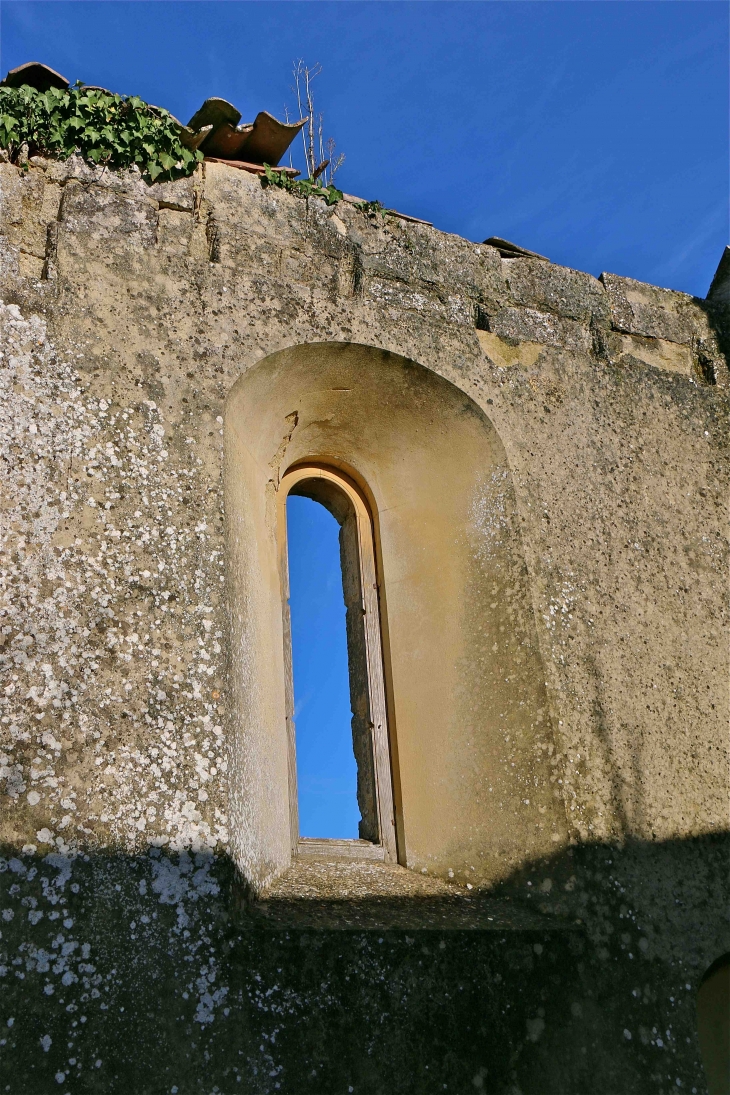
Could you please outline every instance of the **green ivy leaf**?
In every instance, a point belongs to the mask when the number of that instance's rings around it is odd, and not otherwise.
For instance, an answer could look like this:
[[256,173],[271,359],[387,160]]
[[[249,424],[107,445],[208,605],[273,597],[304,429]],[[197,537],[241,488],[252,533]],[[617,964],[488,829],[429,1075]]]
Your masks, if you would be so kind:
[[0,146],[8,149],[14,158],[23,143],[27,143],[31,152],[65,158],[77,151],[92,163],[103,163],[118,169],[137,164],[148,181],[160,178],[171,179],[190,174],[203,155],[199,152],[193,153],[181,144],[179,126],[168,112],[152,108],[137,96],[126,98],[109,92],[86,89],[79,82],[67,89],[52,88],[42,93],[26,85],[19,88],[0,88]]

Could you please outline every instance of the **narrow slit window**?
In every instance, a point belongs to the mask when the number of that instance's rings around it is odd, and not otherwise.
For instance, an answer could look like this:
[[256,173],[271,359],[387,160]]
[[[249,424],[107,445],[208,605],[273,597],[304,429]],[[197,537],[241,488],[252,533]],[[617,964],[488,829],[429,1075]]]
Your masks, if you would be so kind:
[[290,810],[293,851],[299,855],[343,854],[352,857],[395,859],[395,830],[372,521],[364,500],[354,484],[338,473],[312,466],[292,469],[282,479],[280,494],[281,561],[284,596],[285,651],[287,664],[287,716],[289,740]]
[[361,815],[357,800],[357,768],[350,725],[351,716],[346,619],[339,545],[339,527],[335,518],[319,501],[289,493],[287,500],[287,529],[296,763],[300,837],[358,838]]

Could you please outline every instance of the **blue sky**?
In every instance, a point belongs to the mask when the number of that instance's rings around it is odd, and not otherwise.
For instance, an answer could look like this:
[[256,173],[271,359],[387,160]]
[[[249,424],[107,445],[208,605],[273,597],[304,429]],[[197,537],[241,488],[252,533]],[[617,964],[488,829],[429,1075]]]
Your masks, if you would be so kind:
[[307,837],[357,838],[360,815],[356,799],[357,770],[352,745],[345,612],[339,556],[339,525],[322,505],[306,497],[291,496],[286,500],[289,554],[290,608],[291,613],[300,834]]
[[328,129],[347,158],[339,180],[346,190],[432,221],[437,227],[477,241],[497,234],[545,254],[557,262],[596,274],[606,270],[704,296],[728,238],[728,4],[717,2],[460,2],[214,2],[42,2],[0,4],[0,62],[4,70],[30,59],[45,61],[71,78],[137,94],[187,120],[205,97],[215,94],[231,99],[249,120],[261,108],[282,116],[285,102],[293,106],[291,67],[297,57],[324,65],[317,91]]

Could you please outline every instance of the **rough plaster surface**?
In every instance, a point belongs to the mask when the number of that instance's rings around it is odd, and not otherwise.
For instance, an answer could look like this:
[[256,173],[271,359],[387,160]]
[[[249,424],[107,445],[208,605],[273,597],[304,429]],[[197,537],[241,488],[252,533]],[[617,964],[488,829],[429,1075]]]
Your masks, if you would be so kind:
[[[240,172],[209,163],[193,180],[156,187],[71,162],[0,166],[2,521],[2,697],[3,981],[0,1086],[9,1091],[333,1091],[656,1092],[705,1090],[697,1050],[693,994],[703,970],[727,948],[727,656],[726,625],[727,308],[608,274],[601,278],[497,252],[427,227],[296,200]],[[320,342],[355,343],[401,355],[451,382],[477,404],[497,431],[509,464],[555,744],[548,764],[565,809],[568,838],[552,855],[527,860],[491,892],[567,926],[538,942],[523,923],[510,933],[404,934],[395,911],[378,930],[350,934],[253,928],[228,860],[229,624],[246,605],[229,603],[223,497],[222,426],[226,397],[247,370],[275,351]],[[411,924],[418,898],[404,885]]]

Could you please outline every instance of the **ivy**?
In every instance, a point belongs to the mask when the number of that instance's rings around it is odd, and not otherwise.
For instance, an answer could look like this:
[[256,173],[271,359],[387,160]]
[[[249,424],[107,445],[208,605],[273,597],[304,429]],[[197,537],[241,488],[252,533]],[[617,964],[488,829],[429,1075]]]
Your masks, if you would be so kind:
[[332,183],[325,187],[321,186],[312,178],[298,180],[293,178],[285,172],[264,164],[264,174],[261,178],[263,188],[274,185],[301,198],[318,197],[323,198],[328,206],[335,204],[343,199],[343,192],[338,190]]
[[123,96],[78,84],[68,89],[51,88],[43,93],[27,85],[16,88],[0,87],[0,146],[8,151],[11,160],[17,160],[23,146],[27,146],[30,155],[37,154],[64,160],[76,152],[89,162],[115,169],[128,168],[136,164],[147,182],[166,181],[191,174],[196,164],[203,159],[202,153],[186,148],[181,141],[182,128],[168,111],[152,106],[135,96]]
[[[323,198],[328,205],[334,205],[339,201],[343,200],[343,193],[330,183],[327,187],[322,187],[312,178],[297,180],[281,170],[264,163],[264,174],[261,178],[262,187],[276,186],[300,197],[307,198],[315,196]],[[371,218],[385,217],[394,213],[378,200],[354,203],[354,208]]]
[[364,214],[372,218],[376,218],[379,214],[384,219],[391,211],[383,206],[379,200],[373,201],[364,201],[356,204],[355,208]]

